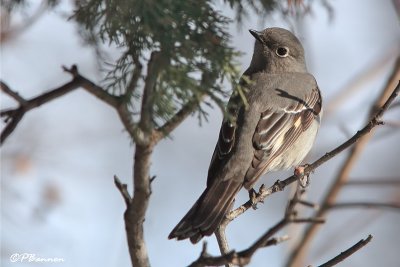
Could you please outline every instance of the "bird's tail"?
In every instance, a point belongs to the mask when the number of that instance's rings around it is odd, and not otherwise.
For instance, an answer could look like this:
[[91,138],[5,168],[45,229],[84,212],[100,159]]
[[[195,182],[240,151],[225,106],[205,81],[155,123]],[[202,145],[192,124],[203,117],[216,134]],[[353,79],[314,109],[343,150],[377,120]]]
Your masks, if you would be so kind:
[[193,244],[201,240],[202,237],[211,235],[217,228],[221,222],[224,216],[230,209],[235,196],[242,186],[242,182],[234,179],[230,179],[221,182],[216,181],[204,191],[200,197],[188,212],[171,232],[168,238],[171,239],[176,238],[179,240],[189,238]]

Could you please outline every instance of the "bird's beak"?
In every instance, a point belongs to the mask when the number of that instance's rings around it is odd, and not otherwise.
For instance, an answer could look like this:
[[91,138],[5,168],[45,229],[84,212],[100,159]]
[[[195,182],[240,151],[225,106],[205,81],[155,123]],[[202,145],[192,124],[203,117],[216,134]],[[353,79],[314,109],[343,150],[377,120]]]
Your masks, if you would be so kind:
[[263,37],[262,39],[263,34],[262,32],[250,29],[249,32],[253,35],[255,39],[259,41],[260,43],[264,43]]

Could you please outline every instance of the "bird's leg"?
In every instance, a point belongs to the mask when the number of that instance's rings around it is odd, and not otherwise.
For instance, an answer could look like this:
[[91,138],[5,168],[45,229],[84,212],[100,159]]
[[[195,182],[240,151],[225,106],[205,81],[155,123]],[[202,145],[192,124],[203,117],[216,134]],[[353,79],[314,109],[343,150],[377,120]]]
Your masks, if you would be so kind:
[[260,194],[255,191],[254,188],[252,188],[248,190],[249,196],[249,198],[252,204],[252,207],[255,211],[257,208],[257,203],[261,201],[257,201],[257,198]]
[[252,188],[248,190],[249,198],[252,204],[252,208],[255,210],[257,209],[257,205],[256,201],[257,193],[254,189],[255,188]]
[[294,174],[298,179],[300,183],[300,185],[304,188],[308,186],[310,182],[309,180],[309,176],[304,174],[304,171],[308,164],[304,164],[306,165],[302,165],[295,167]]

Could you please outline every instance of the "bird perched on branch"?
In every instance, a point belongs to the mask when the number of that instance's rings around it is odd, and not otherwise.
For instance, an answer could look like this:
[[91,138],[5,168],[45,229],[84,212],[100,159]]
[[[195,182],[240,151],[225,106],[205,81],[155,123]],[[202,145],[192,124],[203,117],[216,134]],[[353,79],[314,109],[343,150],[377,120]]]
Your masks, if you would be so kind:
[[249,191],[261,175],[273,171],[282,170],[298,166],[310,150],[314,142],[320,123],[322,112],[322,101],[319,89],[314,77],[307,72],[303,48],[299,40],[290,31],[280,28],[268,28],[262,31],[249,30],[256,40],[250,65],[244,73],[240,83],[245,90],[246,104],[242,100],[239,94],[234,92],[229,101],[227,108],[227,113],[222,124],[215,150],[213,154],[208,172],[207,187],[200,197],[189,211],[171,232],[169,238],[175,238],[179,240],[190,238],[192,243],[196,243],[204,236],[211,235],[219,225],[226,213],[230,210],[236,195],[243,186]]

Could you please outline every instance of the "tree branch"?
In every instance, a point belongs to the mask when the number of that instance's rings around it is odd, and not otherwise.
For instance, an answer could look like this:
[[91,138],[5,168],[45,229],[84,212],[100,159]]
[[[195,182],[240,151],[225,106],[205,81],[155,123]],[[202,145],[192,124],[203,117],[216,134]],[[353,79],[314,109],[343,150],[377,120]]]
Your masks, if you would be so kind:
[[[221,255],[225,255],[229,253],[230,251],[228,242],[227,242],[225,230],[226,230],[226,225],[220,225],[215,232],[216,240],[217,238],[218,245],[220,249]],[[232,264],[228,263],[224,265],[227,267],[232,267]]]
[[153,125],[153,113],[154,91],[159,72],[162,67],[161,60],[162,62],[162,53],[159,51],[152,51],[147,67],[147,73],[143,92],[141,108],[141,116],[139,124],[140,129],[142,130],[149,139],[148,142],[150,141],[150,136],[152,131]]
[[[193,95],[192,99],[187,102],[173,117],[162,126],[155,130],[154,133],[153,139],[157,142],[170,134],[178,126],[192,113],[199,107],[199,103],[203,100],[206,95],[206,90],[205,90]],[[200,88],[210,88],[214,84],[218,77],[215,73],[211,73],[203,72],[200,84]]]
[[24,105],[26,101],[26,100],[19,95],[18,92],[14,92],[14,91],[10,89],[8,85],[2,81],[0,81],[0,87],[3,92],[11,97],[19,103],[20,105]]
[[355,179],[351,178],[353,179],[348,181],[343,185],[346,186],[400,186],[400,178],[386,178],[366,179]]
[[[392,73],[381,94],[376,101],[370,112],[372,118],[363,129],[358,132],[350,139],[334,150],[326,154],[326,160],[322,158],[313,163],[313,167],[317,167],[356,142],[358,142],[352,149],[345,162],[322,202],[320,210],[316,212],[316,217],[324,217],[327,211],[327,207],[334,203],[343,185],[348,179],[350,171],[367,143],[372,136],[369,132],[377,125],[381,125],[381,117],[399,93],[400,87],[400,83],[399,79],[400,75],[400,57],[398,57]],[[288,260],[286,266],[298,266],[302,265],[303,258],[311,243],[311,241],[317,232],[319,228],[317,225],[310,225],[308,227],[296,246]],[[383,106],[379,109],[376,107]],[[375,114],[373,118],[371,114]],[[391,89],[395,87],[393,91]]]
[[277,245],[290,239],[288,235],[285,235],[281,237],[272,238],[267,241],[265,245],[265,247],[270,246],[272,246]]
[[[243,266],[249,263],[252,257],[257,250],[263,247],[268,246],[274,243],[272,236],[276,234],[280,230],[286,226],[290,223],[322,223],[326,222],[322,219],[310,218],[306,218],[294,219],[284,218],[266,232],[255,242],[248,248],[239,252],[232,251],[224,255],[218,256],[210,256],[206,253],[202,252],[200,256],[196,261],[189,265],[189,267],[214,266],[218,266],[228,264]],[[287,241],[287,238],[283,239]]]
[[366,202],[347,202],[345,203],[336,203],[329,205],[327,205],[327,209],[333,209],[352,208],[370,208],[379,209],[383,208],[388,209],[394,209],[400,211],[400,204],[398,203],[386,203]]
[[124,96],[119,97],[111,94],[101,87],[97,85],[88,79],[79,74],[77,69],[75,65],[69,70],[63,66],[63,68],[70,73],[77,79],[81,80],[82,84],[81,86],[87,91],[102,101],[106,103],[115,108],[119,116],[122,123],[132,139],[137,143],[142,144],[147,143],[149,138],[146,138],[142,131],[137,127],[137,123],[133,121],[131,113],[128,108],[126,101],[124,101]]
[[5,141],[8,136],[12,133],[25,113],[29,111],[81,87],[91,94],[112,107],[115,108],[125,128],[136,143],[144,144],[150,139],[145,137],[132,119],[131,113],[128,109],[127,104],[123,101],[123,97],[115,96],[109,93],[104,89],[83,76],[79,74],[77,66],[74,65],[70,68],[63,66],[63,70],[71,74],[73,76],[73,80],[57,88],[42,94],[27,101],[16,92],[11,90],[5,83],[1,81],[0,85],[3,92],[15,99],[19,103],[19,107],[9,109],[1,110],[0,115],[1,117],[5,117],[6,125],[1,134],[1,144]]
[[66,66],[62,66],[63,70],[69,73],[73,76],[74,80],[76,80],[80,81],[82,87],[87,91],[102,101],[106,103],[115,108],[119,106],[120,102],[120,97],[116,96],[113,95],[109,93],[103,88],[97,85],[88,79],[79,74],[79,73],[78,69],[76,65],[73,65],[69,70]]
[[[0,84],[3,92],[15,99],[19,104],[19,108],[3,110],[1,112],[1,116],[6,118],[7,125],[0,136],[2,142],[10,135],[26,112],[30,110],[57,98],[75,89],[81,87],[102,101],[116,109],[125,128],[129,133],[136,144],[133,179],[134,181],[134,193],[132,198],[128,192],[126,184],[122,184],[116,176],[114,179],[115,184],[122,195],[127,206],[124,216],[129,250],[133,266],[138,266],[145,267],[150,266],[143,234],[143,224],[151,192],[150,187],[150,179],[149,175],[150,159],[153,149],[155,143],[151,141],[151,133],[146,133],[140,130],[132,119],[131,113],[129,112],[127,103],[122,96],[114,96],[88,79],[80,75],[77,68],[74,64],[70,69],[63,66],[64,71],[69,73],[73,76],[73,80],[55,89],[40,95],[29,100],[25,100],[12,90],[3,82]],[[149,99],[152,94],[152,83],[156,80],[149,77],[147,85],[150,89],[147,90],[147,96],[144,97],[143,115],[141,118],[142,125],[148,126],[151,121],[151,113],[148,113],[147,107],[151,106],[151,102]],[[149,71],[149,75],[154,74]]]
[[325,263],[319,266],[320,267],[329,267],[334,266],[341,262],[368,244],[372,239],[372,235],[370,235],[365,239],[363,239],[361,240],[351,247],[343,252],[342,252],[337,256]]
[[169,135],[178,126],[192,113],[196,110],[204,95],[200,97],[195,97],[181,108],[175,115],[162,126],[155,130],[154,132],[154,136],[153,138],[155,142],[157,142]]
[[128,85],[127,86],[125,95],[125,99],[129,101],[135,90],[137,86],[139,79],[141,75],[142,69],[143,67],[138,58],[136,58],[133,60],[135,69],[133,70],[132,75],[132,76]]
[[[232,264],[235,265],[243,266],[249,263],[255,252],[259,249],[277,243],[277,239],[272,237],[274,235],[280,230],[291,223],[324,223],[325,219],[315,218],[297,218],[297,213],[295,210],[295,206],[299,203],[300,197],[303,191],[300,187],[300,183],[298,183],[295,194],[291,200],[290,200],[283,219],[276,224],[266,232],[248,248],[239,252],[232,251],[227,253],[223,252],[221,256],[209,256],[206,251],[206,247],[203,247],[203,250],[199,258],[188,267],[208,266],[209,265],[215,266]],[[223,230],[226,224],[222,224]],[[221,252],[223,251],[222,247],[220,244]],[[221,224],[217,231],[220,231]],[[283,240],[288,240],[286,236]],[[218,232],[215,234],[218,235]]]
[[120,192],[125,202],[127,207],[131,204],[132,199],[127,189],[127,184],[123,184],[115,174],[114,176],[114,182],[117,188]]
[[3,82],[0,84],[2,91],[14,98],[19,104],[19,107],[13,109],[9,109],[1,110],[0,115],[1,117],[5,117],[6,126],[3,130],[0,137],[1,145],[14,130],[19,122],[25,114],[25,113],[46,103],[51,101],[72,91],[78,88],[82,85],[82,81],[74,76],[73,80],[59,87],[44,93],[29,100],[25,100],[24,98],[20,97],[18,93],[12,90]]
[[136,147],[134,159],[134,172],[133,176],[134,184],[134,192],[133,197],[124,214],[124,218],[127,235],[128,246],[132,264],[132,266],[148,267],[150,266],[149,259],[144,239],[144,231],[143,226],[151,192],[149,171],[150,165],[150,159],[153,149],[153,145],[144,145],[136,144]]

